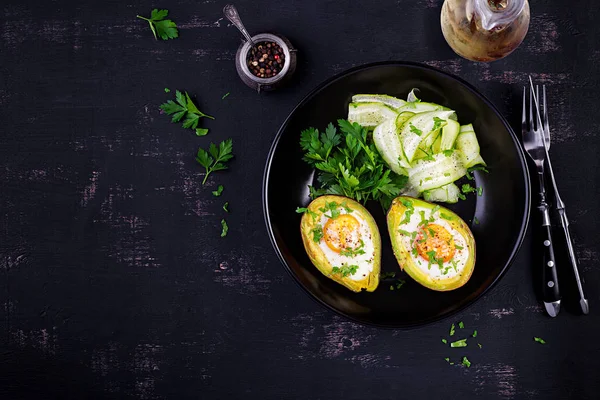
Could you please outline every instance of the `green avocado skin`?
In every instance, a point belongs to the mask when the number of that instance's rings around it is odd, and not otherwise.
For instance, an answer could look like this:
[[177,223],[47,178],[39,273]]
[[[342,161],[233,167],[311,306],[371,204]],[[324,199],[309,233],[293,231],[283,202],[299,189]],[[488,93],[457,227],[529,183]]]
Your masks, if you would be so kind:
[[[307,254],[313,264],[322,274],[352,291],[357,292],[364,290],[371,292],[375,290],[379,283],[381,256],[381,237],[376,222],[369,212],[360,204],[352,199],[341,196],[329,195],[316,198],[307,207],[309,211],[303,214],[300,227],[302,240]],[[313,240],[313,229],[319,225],[323,212],[319,210],[327,204],[332,202],[339,204],[344,204],[355,212],[358,212],[361,217],[371,229],[371,237],[374,249],[373,268],[370,274],[365,278],[361,280],[353,280],[348,277],[344,277],[339,274],[332,274],[333,265],[328,261],[318,243]]]
[[476,255],[476,250],[474,236],[466,223],[456,214],[448,209],[441,207],[439,211],[452,218],[446,221],[467,240],[467,247],[469,254],[466,265],[461,273],[452,278],[435,279],[420,269],[413,260],[410,249],[406,249],[402,243],[402,233],[398,231],[402,229],[401,222],[407,209],[407,207],[402,203],[408,201],[412,202],[414,207],[420,207],[432,209],[437,205],[419,199],[403,196],[395,198],[387,214],[388,233],[389,233],[394,254],[401,269],[407,272],[410,277],[420,284],[430,289],[437,291],[449,291],[462,287],[470,278],[474,270]]

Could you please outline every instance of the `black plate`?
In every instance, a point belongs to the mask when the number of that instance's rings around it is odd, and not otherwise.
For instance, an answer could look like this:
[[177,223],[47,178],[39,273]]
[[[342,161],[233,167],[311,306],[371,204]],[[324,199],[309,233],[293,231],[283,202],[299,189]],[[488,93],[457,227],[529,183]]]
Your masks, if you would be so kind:
[[[353,321],[385,327],[410,327],[429,323],[448,316],[471,304],[493,286],[506,271],[522,243],[529,217],[530,183],[523,152],[512,129],[491,103],[472,86],[459,78],[424,65],[404,62],[387,62],[367,65],[351,69],[323,83],[302,100],[289,116],[278,132],[268,156],[263,185],[263,204],[267,227],[275,250],[288,271],[308,293],[322,304]],[[488,164],[491,173],[476,173],[476,184],[483,187],[482,197],[470,195],[467,200],[449,207],[470,224],[477,243],[477,261],[472,277],[466,285],[451,292],[437,292],[424,288],[404,273],[399,274],[407,283],[399,290],[388,290],[392,281],[382,281],[374,293],[354,293],[325,277],[313,266],[305,252],[300,234],[300,215],[295,213],[295,208],[310,203],[307,186],[313,182],[314,170],[301,160],[303,154],[299,145],[300,131],[312,126],[323,130],[328,123],[347,116],[347,107],[354,93],[382,93],[404,98],[413,87],[420,88],[420,96],[423,100],[438,103],[456,110],[461,124],[472,123],[478,135],[482,155]],[[379,204],[369,204],[368,208],[376,219],[382,236],[382,272],[392,271],[399,272],[399,267],[393,255],[383,213]],[[480,224],[473,223],[475,217]]]

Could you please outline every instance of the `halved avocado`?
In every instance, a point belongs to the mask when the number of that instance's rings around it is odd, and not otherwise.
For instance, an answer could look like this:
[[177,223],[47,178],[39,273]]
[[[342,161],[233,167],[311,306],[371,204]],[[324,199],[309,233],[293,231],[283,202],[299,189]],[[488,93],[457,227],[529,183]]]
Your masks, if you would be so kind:
[[[422,200],[410,197],[401,196],[394,199],[387,215],[388,228],[394,253],[401,269],[406,271],[410,277],[427,288],[438,291],[448,291],[456,289],[464,285],[470,278],[474,269],[476,256],[475,241],[473,235],[468,226],[460,217],[450,210]],[[433,276],[417,266],[411,249],[407,249],[402,239],[406,234],[406,211],[413,208],[413,215],[418,215],[417,209],[433,211],[435,207],[438,215],[443,216],[443,220],[461,235],[466,243],[467,257],[464,267],[453,277]]]
[[[329,195],[325,195],[317,198],[310,203],[301,220],[301,234],[305,249],[310,259],[317,269],[326,276],[353,291],[358,292],[365,290],[372,293],[377,287],[379,282],[381,255],[381,239],[379,231],[375,221],[369,212],[360,204],[352,199],[341,196]],[[321,222],[323,214],[331,215],[330,211],[321,211],[324,209],[328,209],[328,205],[334,204],[335,203],[340,210],[351,209],[353,214],[357,213],[360,218],[368,225],[373,246],[372,268],[370,272],[364,279],[358,280],[354,280],[347,276],[345,277],[338,273],[333,273],[334,266],[327,258],[320,246],[324,239],[315,240],[314,229],[322,227]]]

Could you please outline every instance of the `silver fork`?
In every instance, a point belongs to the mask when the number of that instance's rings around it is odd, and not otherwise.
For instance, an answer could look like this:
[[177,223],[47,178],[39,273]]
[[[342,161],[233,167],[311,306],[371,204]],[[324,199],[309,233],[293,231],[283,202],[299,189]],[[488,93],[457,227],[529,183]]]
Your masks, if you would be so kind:
[[[538,208],[542,214],[543,243],[543,262],[542,270],[543,282],[542,291],[544,304],[547,312],[551,317],[555,317],[559,313],[561,300],[556,270],[548,205],[546,201],[546,193],[544,177],[544,162],[546,152],[544,134],[538,111],[533,105],[533,88],[529,94],[529,119],[527,116],[526,87],[524,87],[523,96],[522,127],[523,144],[526,151],[535,164],[539,182],[539,190],[540,202]],[[534,120],[534,110],[536,118]]]
[[[542,99],[540,107],[538,108],[541,112],[541,121],[543,128],[546,162],[553,187],[556,201],[556,208],[559,215],[562,227],[565,235],[571,264],[580,296],[580,306],[582,313],[587,315],[589,312],[588,300],[585,298],[575,255],[569,229],[569,224],[564,203],[561,199],[553,171],[550,157],[548,152],[550,148],[550,134],[548,118],[548,108],[546,98],[546,89],[544,84],[542,90]],[[536,94],[534,98],[537,107],[539,96],[539,87],[536,85]],[[533,84],[530,76],[530,82],[533,89]]]

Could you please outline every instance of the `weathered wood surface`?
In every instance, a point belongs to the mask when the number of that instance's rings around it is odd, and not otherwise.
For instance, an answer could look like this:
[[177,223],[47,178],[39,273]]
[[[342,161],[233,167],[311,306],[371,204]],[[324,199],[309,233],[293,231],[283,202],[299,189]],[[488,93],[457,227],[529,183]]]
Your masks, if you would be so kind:
[[[281,92],[258,96],[238,80],[233,61],[240,35],[221,17],[224,2],[183,0],[171,3],[3,0],[0,8],[0,399],[93,398],[192,399],[386,399],[391,398],[598,399],[600,281],[598,227],[600,122],[599,115],[600,9],[592,2],[533,1],[530,31],[523,45],[507,59],[491,64],[475,64],[458,58],[445,44],[439,25],[440,0],[356,2],[322,1],[239,1],[237,5],[250,31],[273,30],[287,35],[300,51],[296,79]],[[548,86],[552,112],[554,166],[570,213],[573,234],[592,311],[586,318],[573,313],[574,292],[565,292],[567,306],[556,320],[546,317],[534,292],[531,233],[511,270],[487,296],[455,318],[478,332],[482,350],[470,345],[463,353],[441,345],[451,320],[410,331],[381,330],[353,324],[325,310],[302,293],[280,265],[266,236],[261,205],[262,170],[274,133],[297,102],[319,82],[350,67],[379,60],[421,61],[458,75],[481,89],[517,128],[520,110],[519,94],[528,74]],[[202,109],[218,118],[205,123],[210,135],[199,139],[160,114],[157,106],[168,98],[163,87],[184,89],[198,96]],[[202,170],[193,160],[197,147],[232,136],[236,156],[230,171],[213,176],[202,188]],[[158,6],[167,7],[180,28],[181,38],[167,42],[155,41],[147,25],[134,17]],[[222,201],[230,201],[229,237],[219,238]],[[442,359],[466,354],[474,364],[470,369],[449,365]],[[573,286],[566,263],[560,268],[563,291]],[[219,182],[227,187],[222,197],[214,198],[210,193]],[[533,343],[532,336],[544,337],[546,346]]]

